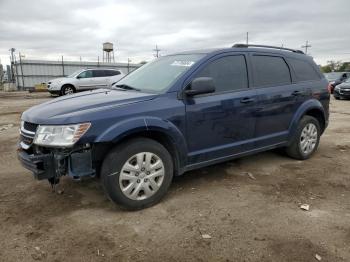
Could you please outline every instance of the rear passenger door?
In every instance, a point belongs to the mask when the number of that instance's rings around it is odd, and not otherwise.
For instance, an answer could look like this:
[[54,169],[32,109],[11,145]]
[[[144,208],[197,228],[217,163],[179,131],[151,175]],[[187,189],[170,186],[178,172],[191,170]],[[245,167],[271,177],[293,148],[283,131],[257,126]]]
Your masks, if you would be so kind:
[[216,90],[214,93],[184,98],[186,109],[187,141],[189,150],[189,165],[212,160],[213,161],[238,154],[252,149],[255,126],[255,115],[257,99],[255,90],[250,89],[249,86],[246,56],[242,54],[237,54],[216,56],[200,67],[192,76],[191,80],[198,77],[209,77],[213,78]]
[[97,70],[93,70],[93,75],[94,87],[95,89],[100,88],[106,88],[108,85],[108,77],[106,75],[105,70],[99,69],[95,69]]
[[290,69],[285,59],[281,56],[270,54],[253,53],[250,57],[253,70],[253,84],[257,91],[258,99],[258,108],[256,122],[256,129],[255,133],[256,141],[256,147],[260,148],[278,144],[287,141],[288,134],[288,130],[294,114],[302,102],[304,94],[304,89],[297,85],[292,83],[292,78]]
[[116,70],[106,70],[105,73],[106,71],[107,79],[107,83],[108,87],[111,87],[112,85],[113,84],[122,78],[123,75],[122,75],[120,71]]

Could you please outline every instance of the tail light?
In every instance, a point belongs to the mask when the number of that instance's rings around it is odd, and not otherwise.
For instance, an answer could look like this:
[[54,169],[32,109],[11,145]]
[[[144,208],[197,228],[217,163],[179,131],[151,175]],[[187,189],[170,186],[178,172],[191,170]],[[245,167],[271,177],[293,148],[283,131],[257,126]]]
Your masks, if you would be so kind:
[[331,94],[332,92],[332,88],[333,88],[331,84],[329,83],[327,87],[328,93]]

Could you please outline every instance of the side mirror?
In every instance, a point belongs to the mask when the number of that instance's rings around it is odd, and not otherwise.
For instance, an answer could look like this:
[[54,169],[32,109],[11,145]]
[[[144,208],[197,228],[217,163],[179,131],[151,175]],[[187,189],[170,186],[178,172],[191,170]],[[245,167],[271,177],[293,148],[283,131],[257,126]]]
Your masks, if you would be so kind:
[[200,77],[193,79],[189,87],[189,89],[185,90],[185,94],[188,96],[193,96],[201,94],[211,93],[215,92],[215,87],[213,79],[210,77]]
[[80,79],[81,77],[79,75],[75,78]]

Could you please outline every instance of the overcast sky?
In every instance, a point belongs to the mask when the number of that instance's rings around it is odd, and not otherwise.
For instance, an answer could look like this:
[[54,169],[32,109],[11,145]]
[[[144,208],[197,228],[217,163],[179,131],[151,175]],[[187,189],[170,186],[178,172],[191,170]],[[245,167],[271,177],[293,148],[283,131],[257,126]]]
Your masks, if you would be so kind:
[[13,47],[24,55],[26,59],[48,59],[59,60],[62,54],[67,60],[82,60],[97,61],[98,56],[102,57],[102,43],[106,41],[113,42],[116,48],[115,56],[117,61],[126,61],[129,56],[135,62],[153,59],[155,44],[159,46],[163,55],[182,50],[218,47],[229,47],[234,43],[245,42],[246,31],[249,31],[249,42],[298,48],[308,40],[312,46],[309,51],[317,63],[323,64],[330,60],[350,60],[350,0],[295,0],[291,1],[271,0],[248,0],[244,1],[224,0],[176,1],[166,0],[126,0],[122,1],[102,0],[55,0],[0,0],[0,58],[3,64],[9,64],[9,49]]

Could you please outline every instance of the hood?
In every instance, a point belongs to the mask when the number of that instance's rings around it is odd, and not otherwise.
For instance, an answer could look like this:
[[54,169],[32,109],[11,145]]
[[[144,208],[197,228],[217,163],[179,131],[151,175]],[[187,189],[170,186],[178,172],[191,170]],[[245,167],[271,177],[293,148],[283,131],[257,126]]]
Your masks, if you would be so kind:
[[105,89],[98,89],[100,90],[82,92],[74,95],[68,95],[58,98],[56,98],[42,104],[33,107],[25,111],[22,116],[22,120],[38,124],[66,124],[75,123],[88,120],[89,116],[94,113],[101,111],[110,111],[115,108],[130,104],[137,103],[144,101],[151,100],[158,95],[133,91],[128,91]]
[[344,82],[338,85],[339,88],[348,88],[346,89],[350,88],[350,83],[348,82]]
[[57,78],[49,80],[48,82],[56,82],[63,81],[67,79],[67,77],[60,77],[62,78]]

